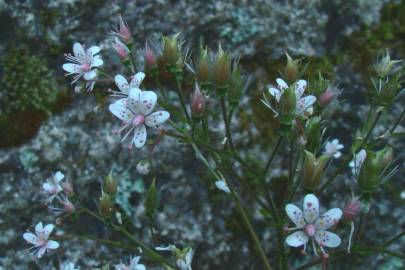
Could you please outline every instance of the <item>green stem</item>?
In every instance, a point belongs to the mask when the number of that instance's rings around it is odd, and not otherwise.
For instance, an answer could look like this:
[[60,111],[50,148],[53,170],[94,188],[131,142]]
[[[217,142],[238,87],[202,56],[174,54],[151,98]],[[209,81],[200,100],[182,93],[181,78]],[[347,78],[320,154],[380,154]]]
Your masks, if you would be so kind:
[[405,109],[403,109],[403,110],[398,118],[392,127],[389,132],[390,132],[391,135],[395,130],[397,126],[398,126],[402,119],[405,113]]
[[283,140],[283,138],[284,137],[280,136],[273,150],[270,155],[268,160],[266,164],[263,172],[262,177],[265,178],[270,167],[279,148]]
[[186,105],[184,96],[182,92],[181,82],[176,76],[176,91],[180,101],[181,106],[183,110],[185,117],[186,117],[189,124],[190,126],[192,123],[192,121],[189,115]]
[[230,125],[229,125],[227,113],[226,104],[224,96],[221,96],[220,100],[221,104],[221,108],[224,122],[226,137],[229,143],[229,145],[232,151],[235,152],[236,152],[233,144],[232,134],[230,129]]
[[401,238],[405,235],[405,231],[403,231],[397,235],[389,240],[382,245],[385,247],[387,247],[393,243]]

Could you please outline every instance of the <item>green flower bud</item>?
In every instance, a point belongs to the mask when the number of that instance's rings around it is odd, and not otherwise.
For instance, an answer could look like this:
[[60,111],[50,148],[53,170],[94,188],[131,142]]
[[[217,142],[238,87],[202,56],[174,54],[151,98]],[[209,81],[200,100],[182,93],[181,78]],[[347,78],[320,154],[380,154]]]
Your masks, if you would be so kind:
[[111,171],[105,179],[104,182],[104,187],[103,189],[106,193],[107,194],[113,197],[117,196],[116,195],[117,189],[117,182],[114,177],[113,178]]
[[179,72],[183,67],[183,60],[182,51],[183,41],[179,39],[180,33],[171,36],[170,37],[166,36],[162,38],[162,59],[164,64],[168,67],[170,72],[175,73]]
[[108,218],[112,216],[114,206],[114,202],[112,200],[110,196],[102,191],[102,195],[99,199],[99,212],[102,217]]
[[303,184],[304,188],[310,191],[314,191],[318,186],[325,167],[329,159],[329,157],[325,155],[323,155],[318,158],[316,158],[314,154],[310,152],[305,150],[305,157],[303,175]]
[[295,92],[294,87],[290,87],[286,89],[285,89],[281,97],[280,98],[278,106],[278,111],[280,115],[280,122],[284,124],[290,125],[292,121],[293,121],[295,117],[296,105],[296,96]]
[[298,80],[300,76],[300,61],[303,59],[293,59],[286,51],[287,63],[284,69],[283,76],[286,80],[288,84],[291,84]]
[[202,84],[210,84],[212,69],[212,63],[210,58],[209,57],[207,48],[202,48],[201,47],[199,56],[196,65],[196,74],[198,81]]
[[243,92],[244,86],[243,78],[242,77],[241,72],[239,69],[235,69],[232,74],[229,91],[228,97],[229,103],[230,101],[231,106],[236,106],[239,102]]
[[400,60],[391,60],[389,53],[386,50],[385,56],[381,57],[379,61],[376,63],[374,67],[379,77],[382,78],[387,77],[391,72],[395,64],[399,63],[402,61]]
[[360,189],[365,192],[372,192],[378,187],[382,180],[387,167],[390,165],[393,159],[393,148],[388,146],[383,149],[377,152],[367,151],[367,156],[363,163],[362,167],[361,167],[358,180],[358,184]]
[[214,67],[214,75],[213,73],[215,84],[220,94],[224,94],[228,89],[231,78],[231,58],[229,54],[225,53],[222,49],[221,45],[219,45],[219,48],[216,57],[216,59]]
[[305,132],[307,140],[307,149],[312,152],[315,152],[319,147],[321,143],[321,130],[322,126],[321,121],[321,117],[311,117],[307,122]]

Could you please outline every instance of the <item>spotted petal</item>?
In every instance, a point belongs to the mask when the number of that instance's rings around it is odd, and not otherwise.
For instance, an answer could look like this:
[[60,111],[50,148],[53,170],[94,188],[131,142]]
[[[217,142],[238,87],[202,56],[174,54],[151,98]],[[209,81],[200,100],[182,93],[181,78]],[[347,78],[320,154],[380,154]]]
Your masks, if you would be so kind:
[[308,96],[307,96],[298,100],[297,99],[296,108],[296,114],[299,115],[303,114],[304,112],[309,110],[315,102],[317,97],[310,95]]
[[328,247],[333,248],[337,247],[341,244],[341,240],[339,236],[333,233],[326,231],[316,231],[315,235],[315,239],[319,245]]
[[35,232],[37,235],[41,233],[43,233],[43,226],[42,222],[39,222],[35,227]]
[[93,56],[100,52],[100,50],[101,50],[99,46],[94,46],[90,47],[87,51],[87,53],[92,55]]
[[159,128],[161,124],[162,124],[169,119],[170,115],[171,114],[166,111],[158,111],[148,115],[145,119],[145,124],[150,127],[157,128]]
[[300,80],[296,83],[295,88],[295,93],[298,100],[299,97],[300,99],[303,94],[307,86],[307,81],[305,80]]
[[49,224],[45,226],[44,229],[43,228],[45,238],[47,239],[52,232],[54,228],[54,225],[53,224]]
[[143,72],[139,72],[135,74],[132,79],[130,83],[131,87],[139,88],[140,85],[145,77],[145,74]]
[[319,202],[316,196],[312,194],[305,195],[303,207],[304,213],[304,217],[307,223],[312,223],[318,218],[319,214]]
[[147,135],[146,128],[144,124],[141,124],[134,128],[134,136],[131,143],[135,145],[135,147],[140,148],[145,145],[147,137]]
[[297,231],[287,237],[286,240],[287,245],[294,247],[298,247],[303,245],[307,243],[309,239],[309,237],[302,231]]
[[36,244],[38,239],[38,238],[35,234],[31,233],[24,233],[23,236],[24,239],[28,242],[32,244]]
[[155,92],[151,91],[143,91],[141,92],[140,103],[140,112],[144,115],[146,115],[150,114],[153,110],[156,104],[157,100],[157,96]]
[[286,82],[282,79],[281,78],[277,78],[276,81],[278,86],[280,90],[284,90],[288,88],[288,86]]
[[102,65],[103,65],[103,59],[102,61],[101,57],[97,56],[93,59],[91,66],[92,67],[98,67]]
[[305,222],[302,211],[298,207],[293,204],[287,204],[285,208],[285,210],[287,214],[290,219],[298,228],[302,228],[305,226]]
[[131,121],[133,117],[133,113],[128,109],[126,105],[127,103],[127,99],[125,98],[118,100],[115,102],[109,105],[109,109],[111,113],[126,123],[130,122]]
[[338,223],[342,215],[342,210],[338,208],[335,208],[331,209],[325,213],[319,216],[315,223],[316,228],[320,230],[326,230]]
[[273,95],[271,96],[275,97],[275,98],[278,103],[280,99],[282,94],[282,91],[279,90],[273,87],[270,87],[268,91],[269,91],[270,95]]
[[141,90],[137,88],[133,88],[129,90],[128,101],[128,105],[131,110],[133,110],[134,113],[139,113],[141,112],[140,108],[141,94]]
[[61,172],[59,171],[55,173],[54,178],[54,182],[57,183],[59,183],[62,179],[63,181],[64,176],[65,175]]
[[67,64],[63,64],[62,68],[67,72],[70,73],[82,73],[82,70],[80,65],[71,63],[65,63]]
[[128,90],[129,86],[128,82],[125,77],[119,74],[114,77],[114,78],[116,86],[118,87],[121,92],[128,93]]
[[48,249],[57,249],[59,247],[59,243],[55,241],[51,240],[49,240],[47,246]]
[[97,72],[94,70],[93,70],[86,72],[84,75],[84,79],[87,80],[94,80],[97,76]]
[[81,62],[84,60],[85,56],[85,51],[83,47],[80,43],[76,42],[75,44],[74,42],[73,49],[73,53],[76,58]]

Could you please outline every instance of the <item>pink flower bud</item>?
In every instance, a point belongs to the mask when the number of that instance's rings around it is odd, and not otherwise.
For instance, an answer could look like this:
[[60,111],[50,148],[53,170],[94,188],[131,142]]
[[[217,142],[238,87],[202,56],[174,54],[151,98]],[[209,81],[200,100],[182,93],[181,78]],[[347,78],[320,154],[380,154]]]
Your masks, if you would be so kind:
[[72,183],[69,181],[64,181],[66,182],[62,183],[62,186],[65,193],[69,195],[73,194],[74,192]]
[[343,211],[343,221],[345,222],[349,222],[353,220],[359,213],[361,209],[361,204],[358,200],[354,198],[346,205]]
[[115,44],[113,46],[116,52],[120,58],[120,59],[124,60],[127,59],[130,51],[126,45],[121,42],[117,39],[115,39]]
[[145,55],[144,53],[146,67],[151,68],[155,67],[157,62],[156,59],[154,52],[152,51],[148,45],[146,45],[145,50]]
[[323,107],[325,107],[332,101],[335,96],[335,94],[329,89],[327,89],[319,98],[320,105]]
[[205,104],[205,99],[199,88],[200,87],[196,84],[195,90],[192,95],[191,102],[191,108],[192,116],[198,118],[202,117],[205,111],[206,103]]
[[120,15],[120,22],[119,27],[118,34],[121,38],[126,44],[130,43],[132,39],[132,36],[130,31],[126,22],[125,23],[123,19]]
[[63,200],[63,208],[66,213],[72,213],[76,211],[76,209],[72,202],[70,202],[67,198],[64,202]]

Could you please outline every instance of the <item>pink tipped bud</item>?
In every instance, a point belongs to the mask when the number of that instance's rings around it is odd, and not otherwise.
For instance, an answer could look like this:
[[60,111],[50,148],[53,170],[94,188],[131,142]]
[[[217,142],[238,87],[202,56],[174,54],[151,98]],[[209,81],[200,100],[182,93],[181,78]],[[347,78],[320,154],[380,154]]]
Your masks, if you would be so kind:
[[72,213],[76,211],[76,209],[72,202],[71,202],[67,199],[63,201],[63,208],[66,213]]
[[127,59],[130,51],[126,45],[121,42],[117,39],[115,39],[115,42],[113,46],[116,52],[120,58],[120,59],[124,60]]
[[191,108],[192,116],[196,118],[198,118],[202,117],[205,111],[206,106],[205,99],[199,88],[200,87],[196,84],[195,90],[192,95],[191,102]]
[[120,15],[120,21],[118,33],[122,40],[127,44],[131,42],[132,40],[132,36],[128,26],[126,22],[125,23],[123,19]]
[[147,45],[146,45],[145,49],[145,53],[144,55],[146,67],[150,68],[154,68],[156,66],[157,62],[155,55],[151,48]]
[[332,101],[335,96],[335,94],[329,89],[327,89],[319,98],[320,105],[323,107],[325,107]]
[[353,220],[359,213],[361,209],[361,204],[358,200],[354,198],[346,205],[343,211],[343,221],[345,222],[349,222]]
[[73,186],[71,182],[69,181],[65,181],[67,182],[62,183],[62,185],[64,192],[68,195],[72,195],[74,192]]

